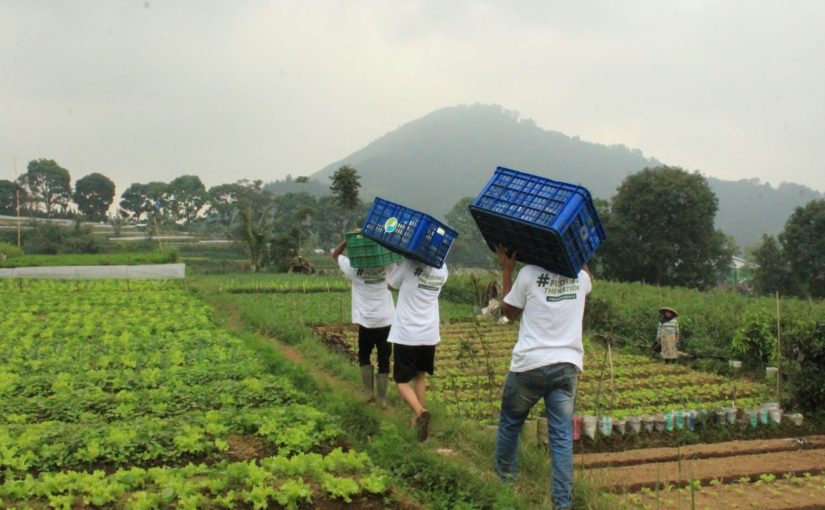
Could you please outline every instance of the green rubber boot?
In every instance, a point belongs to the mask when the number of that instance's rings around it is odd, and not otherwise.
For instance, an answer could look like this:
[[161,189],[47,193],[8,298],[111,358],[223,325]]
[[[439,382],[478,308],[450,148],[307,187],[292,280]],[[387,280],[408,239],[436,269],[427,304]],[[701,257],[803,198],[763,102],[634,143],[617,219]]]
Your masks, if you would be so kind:
[[389,381],[389,374],[385,373],[377,373],[375,381],[375,393],[376,399],[378,404],[382,407],[386,406],[386,397]]
[[372,365],[363,365],[365,366],[360,366],[363,390],[368,402],[371,402],[375,400],[374,391],[374,376],[373,369]]

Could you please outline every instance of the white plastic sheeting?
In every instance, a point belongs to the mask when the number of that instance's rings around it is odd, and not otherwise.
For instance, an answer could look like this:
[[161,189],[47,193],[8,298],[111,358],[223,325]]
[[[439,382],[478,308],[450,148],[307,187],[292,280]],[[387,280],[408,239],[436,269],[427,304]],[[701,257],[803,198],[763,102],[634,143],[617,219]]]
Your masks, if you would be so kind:
[[170,279],[185,279],[185,263],[175,264],[137,265],[85,266],[59,266],[27,267],[4,269],[0,268],[0,278],[27,279],[62,279],[67,280],[96,279],[118,279],[137,280]]

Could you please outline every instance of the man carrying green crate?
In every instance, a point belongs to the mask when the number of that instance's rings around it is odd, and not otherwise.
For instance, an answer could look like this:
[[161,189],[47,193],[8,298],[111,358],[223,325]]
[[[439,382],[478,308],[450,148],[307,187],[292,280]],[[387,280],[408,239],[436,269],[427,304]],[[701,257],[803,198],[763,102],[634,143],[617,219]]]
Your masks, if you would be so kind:
[[525,265],[518,273],[515,283],[511,284],[516,254],[508,255],[503,246],[498,245],[496,251],[503,273],[503,311],[509,320],[521,318],[518,340],[513,350],[510,368],[504,384],[495,452],[495,467],[501,481],[510,482],[515,480],[518,468],[518,448],[521,429],[532,407],[543,397],[548,426],[552,469],[551,495],[555,509],[568,509],[572,507],[573,471],[573,431],[572,422],[578,374],[583,366],[582,324],[586,295],[592,290],[592,279],[586,265],[574,279],[545,270],[537,265]]
[[[358,341],[358,353],[363,389],[369,401],[377,401],[381,406],[385,405],[389,378],[389,362],[393,347],[387,340],[395,312],[392,295],[387,286],[387,277],[397,264],[375,267],[353,268],[349,258],[342,254],[348,244],[345,239],[333,249],[332,254],[344,276],[352,282],[351,301],[351,321],[359,326]],[[370,358],[374,347],[377,351],[378,373],[374,374]]]

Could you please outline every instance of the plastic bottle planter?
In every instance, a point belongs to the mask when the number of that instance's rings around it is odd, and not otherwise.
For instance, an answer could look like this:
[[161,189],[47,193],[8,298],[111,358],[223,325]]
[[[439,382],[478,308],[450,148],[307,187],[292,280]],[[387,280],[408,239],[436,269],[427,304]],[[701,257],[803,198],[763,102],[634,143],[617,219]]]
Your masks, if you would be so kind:
[[759,420],[762,425],[768,425],[769,421],[769,416],[768,409],[764,407],[763,407],[759,409]]
[[688,428],[691,432],[695,429],[697,413],[692,410],[688,412],[687,420],[687,424]]
[[624,435],[626,432],[626,423],[627,423],[625,419],[618,419],[613,421],[613,432],[619,435]]
[[645,416],[641,418],[644,431],[650,433],[654,431],[655,427],[655,416]]
[[736,409],[736,416],[735,423],[740,426],[747,426],[750,421],[750,417],[748,412],[740,408]]
[[654,417],[654,427],[655,431],[660,433],[666,431],[666,426],[667,420],[666,416],[660,414]]
[[684,429],[685,421],[685,411],[680,410],[676,412],[675,421],[675,425],[676,429],[680,431]]
[[751,428],[755,428],[758,424],[759,419],[758,416],[758,412],[759,411],[755,410],[748,411],[749,424]]
[[626,419],[626,427],[629,432],[636,434],[640,433],[641,429],[641,420],[639,416],[628,416]]
[[734,425],[736,421],[736,418],[737,412],[736,408],[725,408],[725,422],[729,425]]
[[665,430],[668,432],[672,432],[674,429],[674,413],[672,412],[668,412],[664,414],[665,426]]
[[781,409],[777,408],[775,409],[768,409],[769,416],[771,421],[772,422],[778,425],[781,423],[783,413]]
[[726,421],[726,416],[727,414],[726,409],[716,409],[714,412],[715,419],[717,424],[722,425],[724,425]]
[[775,380],[777,376],[778,371],[778,367],[766,367],[766,379],[769,380]]
[[608,438],[611,434],[612,428],[611,420],[611,416],[602,416],[600,420],[600,434]]
[[582,429],[585,435],[586,436],[591,439],[595,439],[596,430],[597,424],[597,420],[596,416],[585,415],[581,417],[582,419]]
[[792,413],[788,415],[788,419],[796,426],[801,426],[803,422],[803,415],[800,413]]
[[770,402],[763,404],[762,408],[766,409],[771,422],[776,424],[780,424],[783,413],[780,406],[778,402]]
[[741,369],[742,363],[740,360],[729,360],[729,365],[732,369],[736,370]]

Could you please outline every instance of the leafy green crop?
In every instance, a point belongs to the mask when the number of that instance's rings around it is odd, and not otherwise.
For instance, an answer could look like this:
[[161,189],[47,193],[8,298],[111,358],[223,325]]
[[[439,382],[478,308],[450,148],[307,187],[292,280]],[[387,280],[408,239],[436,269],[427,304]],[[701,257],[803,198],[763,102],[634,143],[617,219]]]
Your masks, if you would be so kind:
[[127,289],[121,282],[96,282],[78,286],[74,282],[26,281],[22,287],[9,286],[0,293],[0,332],[0,473],[0,507],[30,506],[60,508],[88,507],[97,508],[232,508],[246,504],[264,509],[274,502],[291,509],[320,497],[349,499],[355,494],[384,492],[383,473],[373,467],[367,454],[334,448],[343,435],[335,417],[313,408],[309,397],[284,377],[273,373],[239,340],[214,326],[210,310],[184,289],[159,282],[132,283]]

